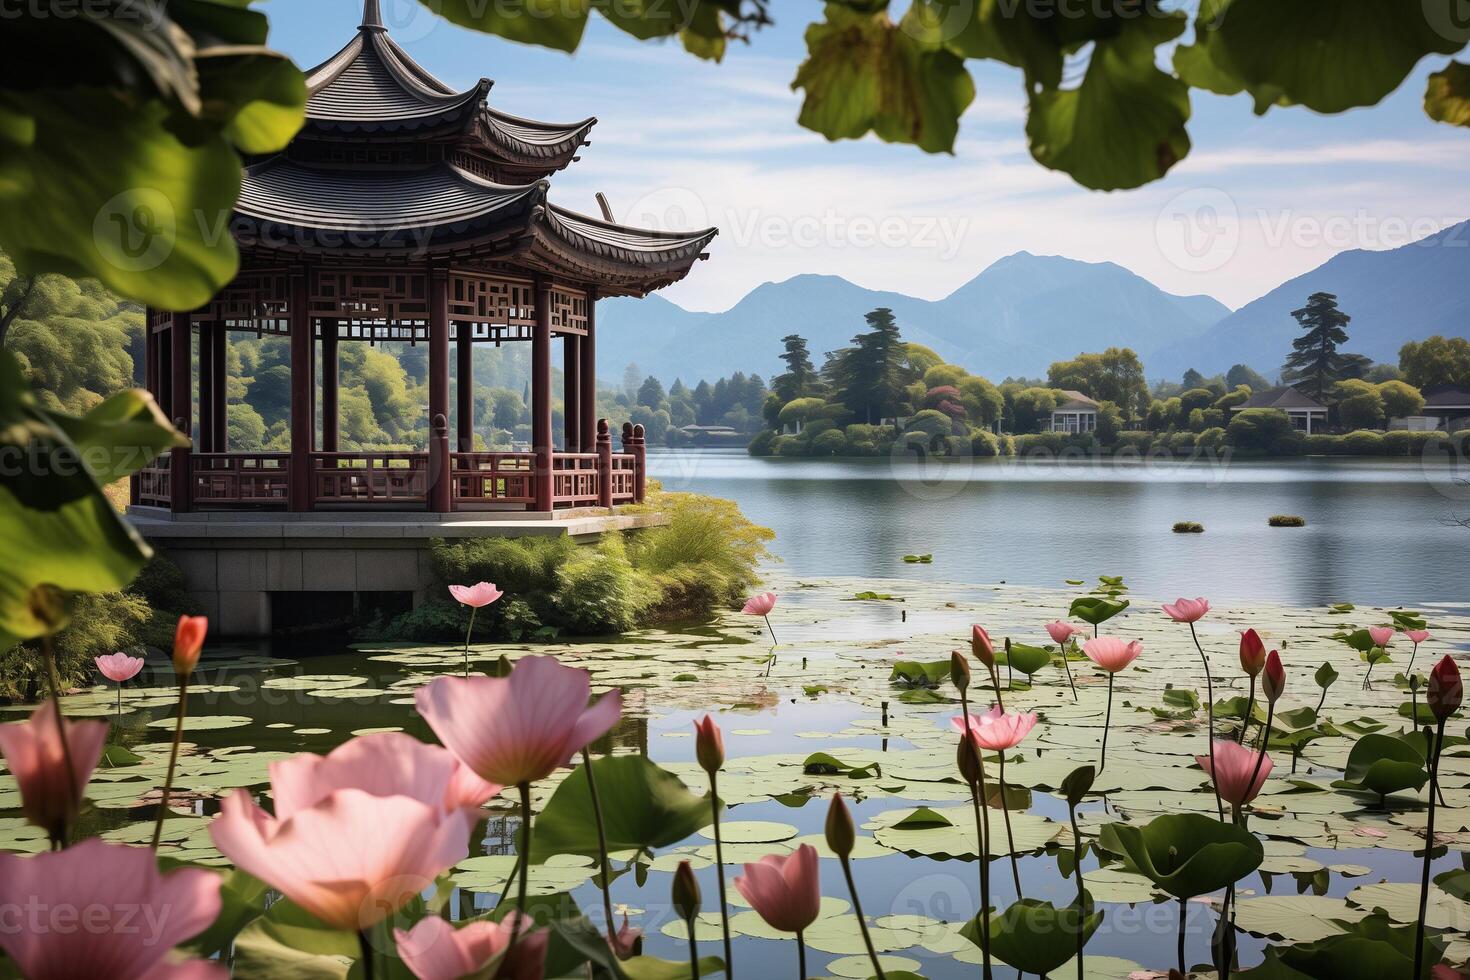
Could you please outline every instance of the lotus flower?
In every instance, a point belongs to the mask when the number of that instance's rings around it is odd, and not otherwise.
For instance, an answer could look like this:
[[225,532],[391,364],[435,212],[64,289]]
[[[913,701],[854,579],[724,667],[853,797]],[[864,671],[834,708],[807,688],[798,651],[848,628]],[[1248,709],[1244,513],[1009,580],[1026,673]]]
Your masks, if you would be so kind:
[[703,770],[712,774],[723,768],[725,753],[721,729],[711,716],[706,714],[703,719],[695,722],[696,744],[696,758]]
[[[998,706],[992,706],[986,713],[979,715],[969,714],[968,719],[969,728],[974,732],[976,742],[984,749],[991,751],[1003,751],[1019,745],[1037,722],[1037,715],[1033,713],[1007,713]],[[964,732],[967,719],[954,717],[951,722],[956,731]]]
[[[151,849],[105,843],[94,837],[63,851],[25,856],[0,853],[0,905],[9,911],[8,924],[0,928],[0,944],[23,976],[35,980],[77,980],[83,978],[125,980],[226,980],[228,971],[205,960],[172,961],[170,950],[204,931],[220,914],[220,876],[201,869],[180,869],[161,875]],[[18,927],[28,913],[46,916],[34,927]]]
[[1428,629],[1402,630],[1403,635],[1416,645],[1421,644],[1432,638],[1432,634]]
[[133,657],[121,652],[108,655],[96,657],[94,661],[99,671],[109,680],[121,684],[135,677],[142,669],[145,664],[145,659]]
[[1059,620],[1046,624],[1045,628],[1052,641],[1060,645],[1065,644],[1076,634],[1083,631],[1068,623]]
[[[101,756],[109,728],[105,722],[62,720],[66,743],[65,752],[57,723],[57,706],[53,699],[40,704],[27,721],[0,725],[0,749],[21,793],[22,811],[30,822],[46,830],[52,841],[64,841],[67,831],[74,821],[88,781]],[[68,754],[73,768],[74,781],[68,782],[66,761]]]
[[[493,976],[505,980],[542,980],[548,940],[547,930],[530,930],[531,921],[517,912],[513,912],[502,922],[476,921],[459,928],[436,916],[425,917],[409,931],[398,929],[394,932],[399,957],[418,980],[461,980],[468,977],[477,977],[497,957],[510,951],[508,957],[500,962]],[[513,931],[518,931],[513,949],[510,942]]]
[[1382,626],[1368,628],[1368,633],[1374,645],[1380,648],[1385,648],[1390,645],[1395,634],[1394,628]]
[[394,732],[358,738],[325,757],[304,755],[271,765],[275,816],[266,815],[243,789],[226,799],[210,831],[217,848],[237,866],[274,887],[330,927],[358,932],[386,918],[468,854],[468,839],[480,806],[496,789],[463,769],[448,752]]
[[773,609],[777,602],[777,596],[772,591],[751,596],[743,606],[742,612],[747,615],[763,617],[767,617]]
[[758,862],[744,864],[744,875],[734,878],[735,886],[765,922],[773,928],[784,932],[803,933],[819,916],[821,896],[817,852],[810,844],[801,844],[794,853],[787,855],[768,855]]
[[1142,652],[1143,648],[1140,641],[1125,641],[1115,637],[1105,636],[1084,641],[1083,651],[1097,666],[1111,674],[1115,674],[1127,668]]
[[1269,702],[1274,705],[1283,692],[1286,681],[1286,675],[1278,651],[1273,650],[1268,654],[1262,678],[1262,689]]
[[993,669],[997,663],[993,644],[987,630],[978,624],[972,626],[971,646],[973,655],[988,668]]
[[1213,765],[1208,756],[1196,756],[1196,760],[1212,779],[1222,799],[1237,807],[1242,806],[1256,798],[1274,766],[1268,754],[1258,753],[1229,739],[1215,740]]
[[1242,669],[1253,679],[1259,674],[1265,663],[1266,649],[1263,641],[1255,629],[1248,629],[1240,634],[1239,657]]
[[493,583],[481,582],[472,586],[450,585],[448,589],[453,598],[462,605],[476,609],[482,608],[495,602],[504,595]]
[[590,684],[588,672],[560,665],[553,657],[535,656],[521,659],[508,677],[437,678],[416,692],[417,709],[443,743],[481,778],[500,785],[520,785],[536,782],[568,763],[576,753],[611,729],[621,717],[621,692],[613,690],[588,708]]
[[634,955],[637,944],[643,935],[643,929],[630,926],[627,914],[624,913],[622,925],[615,934],[610,937],[610,945],[618,959],[623,960],[629,959]]
[[1207,599],[1203,597],[1189,599],[1181,597],[1171,604],[1166,604],[1162,606],[1163,611],[1174,621],[1180,623],[1195,623],[1205,616],[1210,610],[1210,605]]
[[191,675],[199,660],[208,630],[208,618],[183,616],[178,621],[172,657],[175,670],[179,677],[186,678]]
[[1427,694],[1427,703],[1437,720],[1443,723],[1459,709],[1463,698],[1463,683],[1459,668],[1451,657],[1446,654],[1430,673]]

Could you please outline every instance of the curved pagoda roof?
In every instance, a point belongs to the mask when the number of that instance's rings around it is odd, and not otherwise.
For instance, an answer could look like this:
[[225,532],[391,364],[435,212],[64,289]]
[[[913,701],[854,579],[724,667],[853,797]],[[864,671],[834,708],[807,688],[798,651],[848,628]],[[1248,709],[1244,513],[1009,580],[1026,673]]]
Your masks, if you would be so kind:
[[256,161],[246,168],[232,228],[242,247],[256,252],[411,259],[488,260],[501,267],[599,286],[604,295],[640,295],[682,279],[718,232],[714,229],[674,233],[628,227],[588,217],[549,203],[547,177],[574,161],[596,119],[562,125],[520,118],[490,108],[485,101],[492,83],[484,78],[465,91],[455,91],[420,66],[388,36],[376,0],[365,0],[364,19],[355,37],[333,57],[308,73],[306,125],[284,153]]

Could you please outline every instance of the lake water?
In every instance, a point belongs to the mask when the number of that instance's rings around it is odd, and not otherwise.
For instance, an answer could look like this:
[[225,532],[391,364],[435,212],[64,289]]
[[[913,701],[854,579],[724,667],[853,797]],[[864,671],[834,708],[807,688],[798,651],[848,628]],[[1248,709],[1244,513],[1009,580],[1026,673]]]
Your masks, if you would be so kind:
[[[1002,581],[1061,587],[1065,581],[1119,573],[1135,591],[1152,596],[1194,595],[1306,605],[1342,602],[1391,604],[1470,601],[1470,586],[1462,574],[1470,530],[1445,525],[1454,516],[1470,516],[1470,491],[1458,481],[1470,476],[1470,464],[1460,461],[1324,459],[1164,462],[968,460],[924,464],[908,459],[837,460],[753,459],[738,449],[650,452],[650,472],[668,488],[734,498],[750,518],[777,531],[772,549],[792,574],[903,577],[982,584]],[[1303,529],[1269,528],[1266,519],[1275,514],[1299,515],[1308,521]],[[1176,520],[1204,523],[1205,534],[1172,534]],[[905,564],[908,554],[933,554],[932,565]]]

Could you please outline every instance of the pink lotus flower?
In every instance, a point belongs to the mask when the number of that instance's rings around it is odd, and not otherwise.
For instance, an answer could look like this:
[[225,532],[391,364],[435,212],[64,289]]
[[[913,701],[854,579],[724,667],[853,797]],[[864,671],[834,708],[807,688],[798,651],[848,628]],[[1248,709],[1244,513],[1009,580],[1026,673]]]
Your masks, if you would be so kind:
[[621,692],[614,690],[589,707],[590,680],[587,671],[563,666],[552,657],[534,656],[519,660],[508,678],[473,677],[469,678],[438,677],[415,693],[418,710],[441,740],[458,758],[484,779],[501,785],[520,785],[539,781],[567,763],[578,751],[610,730],[621,717]]
[[476,609],[482,608],[495,602],[503,596],[503,592],[492,583],[482,582],[473,586],[451,585],[447,588],[454,599],[461,604]]
[[977,624],[972,626],[972,635],[971,639],[972,655],[989,669],[993,669],[997,663],[993,644],[987,630],[983,627]]
[[1221,798],[1235,806],[1242,806],[1257,798],[1274,766],[1268,754],[1257,760],[1262,755],[1229,739],[1217,739],[1214,743],[1214,758],[1213,769],[1209,756],[1196,756],[1196,760],[1214,782]]
[[172,657],[176,673],[182,678],[187,678],[194,670],[200,657],[208,629],[208,618],[183,616],[178,621]]
[[498,789],[468,772],[448,752],[396,732],[356,738],[325,757],[304,755],[271,765],[275,816],[267,815],[243,789],[226,799],[210,831],[217,848],[237,866],[274,887],[324,923],[338,929],[359,931],[381,921],[431,884],[438,875],[468,855],[468,836],[477,820],[478,807]]
[[1367,629],[1374,646],[1381,648],[1385,648],[1391,644],[1395,632],[1393,628],[1389,627],[1371,627]]
[[109,680],[121,684],[135,677],[142,669],[145,664],[144,658],[135,658],[121,652],[117,652],[109,655],[97,656],[94,661],[99,671]]
[[1432,635],[1430,631],[1426,629],[1418,629],[1414,630],[1406,630],[1402,631],[1404,636],[1410,640],[1413,644],[1418,645],[1423,643],[1430,639]]
[[750,597],[742,608],[742,612],[747,615],[766,617],[772,611],[777,602],[777,595],[771,591]]
[[1171,604],[1166,604],[1162,606],[1163,611],[1173,620],[1180,623],[1193,623],[1203,618],[1211,610],[1207,598],[1201,597],[1192,600],[1181,597]]
[[418,980],[456,980],[479,975],[495,958],[507,952],[513,929],[519,931],[508,959],[502,961],[493,976],[502,980],[542,980],[548,940],[547,930],[529,930],[530,920],[514,912],[501,922],[479,921],[457,928],[437,916],[430,916],[420,921],[409,932],[399,929],[394,932],[399,957]]
[[817,852],[810,844],[803,844],[791,855],[768,855],[758,862],[744,864],[744,875],[734,878],[735,886],[765,922],[773,928],[785,932],[802,933],[817,919],[820,909],[821,894]]
[[643,935],[643,930],[630,925],[626,912],[623,917],[623,923],[614,935],[610,936],[610,945],[619,960],[628,960],[633,956],[638,942]]
[[1278,652],[1274,649],[1268,654],[1262,678],[1262,691],[1273,705],[1283,693],[1286,680],[1286,674]]
[[725,752],[721,729],[711,716],[706,714],[703,719],[694,722],[696,738],[696,757],[702,769],[711,774],[718,772],[723,766],[725,759]]
[[1251,678],[1255,678],[1264,667],[1266,652],[1264,643],[1256,630],[1252,628],[1244,631],[1240,634],[1239,653],[1239,658],[1242,668]]
[[[89,779],[100,758],[106,741],[108,726],[105,722],[63,720],[66,744],[65,752],[57,725],[57,709],[54,701],[48,700],[40,705],[27,721],[0,725],[0,749],[21,793],[23,812],[30,822],[46,830],[52,841],[62,841],[74,820]],[[75,782],[68,783],[66,760],[69,753]]]
[[[1037,722],[1038,716],[1034,713],[1009,713],[994,705],[982,715],[969,714],[968,725],[979,745],[988,751],[1003,751],[1019,745]],[[964,732],[967,719],[955,716],[951,722],[956,731]]]
[[1084,641],[1083,651],[1098,667],[1110,673],[1115,674],[1127,668],[1142,652],[1143,648],[1140,641],[1126,641],[1115,637],[1105,636]]
[[1066,644],[1074,635],[1082,631],[1068,623],[1059,620],[1046,624],[1045,628],[1051,639],[1058,644]]
[[63,851],[25,856],[0,853],[0,904],[14,915],[0,931],[0,944],[23,976],[35,980],[77,980],[82,977],[121,980],[223,980],[229,973],[217,964],[202,960],[171,961],[171,949],[204,931],[220,913],[220,876],[202,869],[181,869],[160,875],[153,850],[103,842],[94,837]]
[[446,813],[459,809],[476,810],[502,790],[501,786],[484,781],[446,749],[425,743],[404,733],[376,733],[351,739],[325,756],[303,753],[269,765],[274,811],[280,819],[315,806],[339,789],[359,789],[379,797],[404,796],[440,807]]

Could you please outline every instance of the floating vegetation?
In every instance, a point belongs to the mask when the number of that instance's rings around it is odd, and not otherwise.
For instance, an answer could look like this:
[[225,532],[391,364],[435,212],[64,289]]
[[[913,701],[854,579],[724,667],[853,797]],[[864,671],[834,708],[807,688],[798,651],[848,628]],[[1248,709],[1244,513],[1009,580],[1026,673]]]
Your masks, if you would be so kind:
[[1306,526],[1306,520],[1300,516],[1288,515],[1274,515],[1268,518],[1268,526],[1282,528],[1298,528]]
[[1192,521],[1181,521],[1173,524],[1172,529],[1173,533],[1188,534],[1195,534],[1204,533],[1205,529],[1203,524]]

